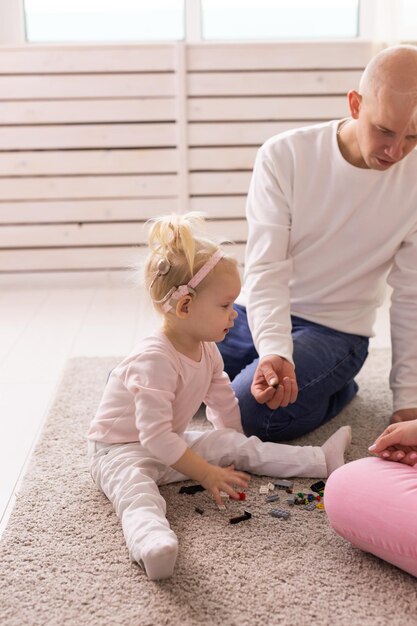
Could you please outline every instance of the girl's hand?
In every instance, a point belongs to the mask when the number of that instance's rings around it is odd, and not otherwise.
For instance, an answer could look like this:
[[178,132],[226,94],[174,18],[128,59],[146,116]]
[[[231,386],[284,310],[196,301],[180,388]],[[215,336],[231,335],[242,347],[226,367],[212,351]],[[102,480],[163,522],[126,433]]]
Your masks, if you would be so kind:
[[201,483],[212,495],[217,505],[221,505],[224,504],[220,495],[220,491],[227,493],[232,499],[239,499],[239,495],[233,488],[233,486],[239,486],[243,488],[247,487],[250,480],[250,476],[244,472],[236,471],[233,464],[224,468],[214,465],[210,465],[207,473],[201,481]]
[[390,424],[369,448],[369,451],[383,459],[400,462],[412,466],[417,463],[417,420],[408,421]]

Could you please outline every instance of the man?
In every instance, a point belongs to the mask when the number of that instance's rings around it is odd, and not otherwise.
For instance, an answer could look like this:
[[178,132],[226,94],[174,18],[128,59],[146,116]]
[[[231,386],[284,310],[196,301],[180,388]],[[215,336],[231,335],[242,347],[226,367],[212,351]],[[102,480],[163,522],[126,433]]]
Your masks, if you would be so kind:
[[386,280],[393,289],[391,312],[391,331],[393,358],[390,382],[394,400],[392,422],[417,418],[417,150],[417,46],[390,47],[374,57],[364,71],[358,90],[347,93],[351,117],[290,131],[271,138],[258,151],[247,201],[248,235],[244,291],[247,308],[238,305],[239,315],[232,330],[220,348],[240,403],[244,433],[272,441],[287,440],[311,431],[337,414],[354,396],[358,389],[354,378],[364,364],[377,308],[383,302]]

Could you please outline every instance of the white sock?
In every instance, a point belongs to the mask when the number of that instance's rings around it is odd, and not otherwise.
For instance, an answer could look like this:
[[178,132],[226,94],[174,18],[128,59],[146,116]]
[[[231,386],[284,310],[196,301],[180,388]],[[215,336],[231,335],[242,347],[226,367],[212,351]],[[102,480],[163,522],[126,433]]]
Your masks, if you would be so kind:
[[150,580],[156,580],[168,578],[173,574],[178,552],[178,542],[176,537],[168,533],[159,533],[161,534],[152,533],[145,545],[141,550],[141,561]]
[[351,441],[351,427],[349,425],[339,428],[321,447],[321,448],[325,456],[328,476],[336,469],[344,464],[344,453]]

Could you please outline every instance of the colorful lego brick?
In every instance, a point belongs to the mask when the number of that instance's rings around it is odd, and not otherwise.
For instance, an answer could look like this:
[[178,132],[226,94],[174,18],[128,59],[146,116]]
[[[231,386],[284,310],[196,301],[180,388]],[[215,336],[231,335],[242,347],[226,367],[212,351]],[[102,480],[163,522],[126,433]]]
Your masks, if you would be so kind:
[[277,508],[270,510],[270,515],[276,518],[288,519],[290,516],[290,512],[283,509]]
[[316,508],[316,503],[314,502],[308,502],[308,504],[306,504],[304,508],[309,511],[315,510]]
[[316,504],[316,508],[320,510],[322,510],[326,507],[324,507],[324,503],[323,502],[319,502]]
[[239,496],[239,500],[242,500],[240,501],[246,500],[246,493],[244,492],[237,492],[238,496]]

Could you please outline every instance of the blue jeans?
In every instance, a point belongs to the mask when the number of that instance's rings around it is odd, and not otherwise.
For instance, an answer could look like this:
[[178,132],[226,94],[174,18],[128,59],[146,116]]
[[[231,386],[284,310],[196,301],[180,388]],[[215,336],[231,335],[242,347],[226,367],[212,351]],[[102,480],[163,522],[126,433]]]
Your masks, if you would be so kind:
[[235,321],[234,327],[218,346],[223,357],[226,371],[232,380],[232,385],[239,400],[244,431],[247,436],[255,435],[264,441],[278,442],[292,439],[310,432],[339,413],[353,398],[359,389],[354,377],[360,370],[367,357],[369,340],[367,337],[341,332],[292,315],[293,354],[299,391],[297,401],[290,405],[273,410],[269,409],[266,404],[259,404],[252,395],[250,389],[254,374],[259,360],[248,325],[245,306],[234,305],[239,314]]

